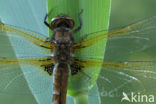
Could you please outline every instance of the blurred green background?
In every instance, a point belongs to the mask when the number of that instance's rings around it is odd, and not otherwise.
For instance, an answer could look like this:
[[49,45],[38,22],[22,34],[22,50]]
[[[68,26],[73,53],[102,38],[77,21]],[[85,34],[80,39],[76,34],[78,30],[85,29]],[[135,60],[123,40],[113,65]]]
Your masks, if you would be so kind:
[[[47,37],[48,35],[48,31],[46,27],[44,26],[43,21],[44,16],[46,12],[46,2],[42,0],[16,0],[16,2],[11,0],[0,0],[0,17],[3,22],[7,24],[10,24],[15,26],[22,27],[30,29],[34,31],[36,31],[40,30],[41,33],[46,35]],[[154,0],[112,0],[111,12],[110,23],[110,30],[124,26],[135,22],[141,19],[146,18],[150,16],[156,15],[156,1]],[[132,48],[128,50],[128,46],[124,45],[124,39],[123,42],[117,42],[122,40],[115,40],[110,39],[107,43],[106,51],[105,56],[105,61],[119,61],[128,60],[132,57],[134,57],[133,60],[138,60],[137,56],[138,57],[140,58],[148,56],[150,60],[155,60],[156,46],[155,48],[154,42],[152,46],[146,46],[145,48],[141,47],[136,50]],[[37,104],[37,101],[33,95],[20,95],[4,94],[0,94],[0,104]],[[109,92],[109,88],[108,90],[106,86],[106,89],[105,89],[107,93],[104,97],[100,98],[102,99],[102,104],[120,104],[121,97],[122,95],[122,91],[120,92],[121,91],[118,92],[119,96],[115,97],[108,94]],[[107,86],[112,89],[118,86],[110,86]],[[101,85],[99,80],[97,81],[98,85]],[[154,82],[153,85],[149,86],[156,87]],[[145,45],[141,43],[140,43],[143,47]],[[156,94],[153,92],[151,92],[151,94]],[[127,104],[127,102],[123,103],[121,104]],[[113,76],[109,76],[112,77],[113,80]],[[99,87],[99,89],[101,88],[103,87]]]

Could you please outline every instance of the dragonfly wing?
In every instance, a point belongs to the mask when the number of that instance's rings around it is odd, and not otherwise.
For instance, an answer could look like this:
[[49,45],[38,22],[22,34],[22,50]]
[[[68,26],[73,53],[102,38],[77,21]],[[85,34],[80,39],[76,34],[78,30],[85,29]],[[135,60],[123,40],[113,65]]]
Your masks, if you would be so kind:
[[[146,41],[153,40],[154,40],[154,35],[152,38],[151,36],[152,32],[153,34],[155,30],[156,32],[156,26],[155,24],[156,20],[156,16],[154,16],[149,18],[148,18],[137,22],[133,24],[126,26],[125,27],[113,30],[108,31],[110,32],[102,31],[105,33],[99,32],[103,34],[100,34],[96,33],[96,32],[92,34],[86,34],[88,38],[85,39],[81,41],[74,44],[73,47],[75,49],[79,49],[88,47],[93,45],[103,40],[104,39],[109,38],[116,39],[127,38],[124,36],[131,36],[132,34],[132,37],[126,37],[129,38],[135,38],[143,40],[148,40]],[[99,35],[96,35],[97,34]],[[137,34],[139,35],[136,35]]]
[[[54,63],[48,59],[46,58],[33,58],[35,59],[30,58],[20,59],[16,59],[0,58],[0,75],[1,79],[0,90],[1,88],[0,92],[4,93],[21,94],[32,93],[31,91],[33,91],[33,93],[38,93],[42,93],[51,87],[51,76],[46,72],[45,67],[46,66]],[[34,82],[36,83],[31,83]]]
[[156,86],[156,66],[156,62],[144,61],[139,61],[137,62],[126,62],[116,63],[112,63],[112,65],[105,64],[102,69],[98,79],[97,82],[101,98],[102,101],[106,99],[107,98],[112,99],[117,98],[121,100],[122,96],[122,93],[125,92],[128,94],[131,94],[132,92],[137,93],[143,94],[144,93],[154,94],[156,88],[152,86]]
[[[120,97],[122,96],[122,92],[126,92],[125,91],[129,93],[133,92],[137,93],[140,92],[145,93],[154,92],[156,89],[156,88],[152,86],[156,86],[156,61],[136,61],[118,62],[109,62],[95,61],[84,59],[80,59],[79,62],[84,62],[80,65],[82,65],[85,67],[89,67],[86,69],[90,70],[90,68],[94,67],[98,69],[101,65],[102,68],[100,74],[98,73],[94,73],[97,71],[93,71],[95,72],[87,74],[90,76],[90,80],[94,80],[94,76],[95,78],[98,76],[99,76],[97,81],[98,87],[98,89],[100,93],[101,99],[110,98],[115,98]],[[91,95],[94,96],[96,95]],[[88,80],[87,78],[86,80]]]
[[5,58],[1,57],[3,58],[0,58],[0,66],[10,64],[18,64],[19,63],[25,65],[32,65],[37,66],[44,65],[52,63],[53,63],[55,62],[51,59],[47,58],[22,58],[24,59],[20,58],[22,59],[7,58],[3,57]]
[[18,37],[18,39],[24,39],[40,47],[43,47],[44,48],[53,50],[54,46],[49,42],[46,42],[46,38],[42,36],[37,33],[23,30],[21,30],[15,27],[9,25],[3,24],[1,21],[0,24],[0,32],[6,32],[9,34],[0,34],[3,35],[7,35],[15,37]]

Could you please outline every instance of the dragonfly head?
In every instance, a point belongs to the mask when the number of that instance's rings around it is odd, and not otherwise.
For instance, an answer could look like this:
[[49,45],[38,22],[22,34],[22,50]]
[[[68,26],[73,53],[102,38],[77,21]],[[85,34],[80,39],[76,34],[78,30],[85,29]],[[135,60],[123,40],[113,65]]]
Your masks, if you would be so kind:
[[54,29],[62,27],[72,29],[74,26],[74,20],[70,17],[63,14],[60,15],[59,15],[56,17],[52,18],[51,22],[51,26],[53,30]]

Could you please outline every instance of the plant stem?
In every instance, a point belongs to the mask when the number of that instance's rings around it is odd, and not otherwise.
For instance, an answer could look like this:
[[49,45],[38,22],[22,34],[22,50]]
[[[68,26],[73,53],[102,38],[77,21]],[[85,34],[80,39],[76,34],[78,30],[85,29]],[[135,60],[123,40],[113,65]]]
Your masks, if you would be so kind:
[[88,94],[87,93],[83,94],[85,93],[81,94],[80,94],[74,97],[74,104],[88,104]]

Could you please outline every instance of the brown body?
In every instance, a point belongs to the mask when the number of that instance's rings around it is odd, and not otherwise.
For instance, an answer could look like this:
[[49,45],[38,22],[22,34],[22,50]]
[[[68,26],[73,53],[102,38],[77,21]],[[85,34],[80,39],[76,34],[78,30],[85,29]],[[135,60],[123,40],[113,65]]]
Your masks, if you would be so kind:
[[72,55],[73,53],[71,48],[74,43],[73,34],[74,33],[80,30],[81,28],[82,23],[81,22],[80,13],[82,13],[82,11],[81,11],[78,16],[80,21],[80,26],[74,30],[72,31],[71,31],[74,26],[74,20],[71,18],[65,15],[60,15],[52,19],[51,24],[48,24],[46,21],[46,19],[48,15],[45,16],[45,20],[44,22],[50,29],[54,31],[54,33],[51,39],[49,40],[47,40],[53,44],[54,44],[55,48],[52,54],[53,54],[53,56],[55,63],[53,75],[54,75],[53,93],[53,104],[66,104],[66,98],[68,83],[68,78],[70,73],[69,73],[70,68],[69,67],[71,63],[72,59]]
[[71,54],[72,53],[71,50],[71,46],[73,42],[70,36],[71,36],[71,35],[63,30],[63,31],[56,32],[53,36],[53,39],[56,44],[55,45],[55,49],[53,55],[54,53],[54,60],[56,64],[54,68],[54,72],[53,73],[54,77],[53,92],[53,104],[65,104],[66,102],[67,87],[68,83],[69,69],[70,71],[69,67],[71,59],[72,59]]
[[65,104],[66,102],[66,96],[67,90],[68,80],[69,72],[68,65],[66,64],[60,63],[58,64],[57,64],[55,69],[54,70],[54,77],[55,75],[54,79],[53,94],[53,104]]

